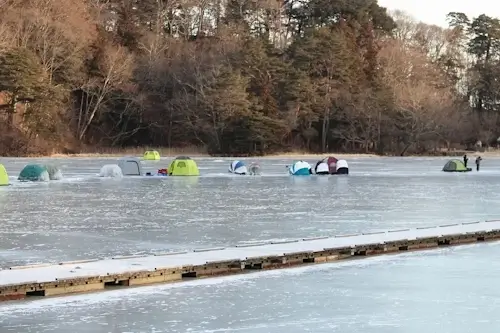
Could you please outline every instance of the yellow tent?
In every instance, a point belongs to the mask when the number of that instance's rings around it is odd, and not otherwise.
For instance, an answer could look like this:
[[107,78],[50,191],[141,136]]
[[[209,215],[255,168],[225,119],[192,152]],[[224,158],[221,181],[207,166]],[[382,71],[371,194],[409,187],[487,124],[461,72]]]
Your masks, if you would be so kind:
[[158,151],[153,150],[149,150],[145,152],[143,156],[144,160],[160,160],[160,155]]
[[0,165],[0,186],[4,186],[9,185],[9,180],[7,172],[5,167],[1,164]]
[[188,157],[181,156],[177,158],[171,162],[168,168],[168,172],[170,176],[199,176],[199,170],[195,161]]

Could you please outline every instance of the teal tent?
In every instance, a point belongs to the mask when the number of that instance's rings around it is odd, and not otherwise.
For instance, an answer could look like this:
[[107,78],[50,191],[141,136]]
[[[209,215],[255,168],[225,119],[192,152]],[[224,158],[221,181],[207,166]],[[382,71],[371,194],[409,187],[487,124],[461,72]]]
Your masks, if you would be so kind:
[[42,165],[34,164],[29,164],[31,165],[26,165],[22,170],[19,175],[18,180],[23,181],[48,181],[50,178],[46,167]]

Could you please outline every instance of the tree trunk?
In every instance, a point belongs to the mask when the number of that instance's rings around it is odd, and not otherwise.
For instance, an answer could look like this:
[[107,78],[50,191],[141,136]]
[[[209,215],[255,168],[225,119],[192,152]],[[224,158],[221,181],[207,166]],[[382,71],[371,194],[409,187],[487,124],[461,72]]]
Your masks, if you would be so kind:
[[413,142],[409,143],[407,143],[404,148],[400,154],[400,156],[404,156],[409,148],[413,145]]
[[326,150],[328,135],[329,122],[330,120],[325,111],[325,114],[323,118],[322,129],[322,134],[321,151],[322,153],[326,153]]

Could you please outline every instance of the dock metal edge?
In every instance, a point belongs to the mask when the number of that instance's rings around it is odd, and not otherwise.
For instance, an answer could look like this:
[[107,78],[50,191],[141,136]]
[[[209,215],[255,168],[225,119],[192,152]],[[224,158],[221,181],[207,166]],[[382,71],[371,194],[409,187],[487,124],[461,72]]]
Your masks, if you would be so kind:
[[[329,248],[318,251],[307,251],[286,253],[276,256],[261,256],[230,260],[206,262],[202,265],[191,265],[176,267],[159,267],[151,270],[128,272],[88,277],[77,277],[44,282],[28,282],[16,284],[0,285],[0,301],[15,300],[36,296],[58,296],[71,294],[106,290],[120,286],[125,287],[177,282],[199,278],[220,276],[254,272],[260,270],[286,268],[309,264],[325,263],[334,261],[365,258],[376,255],[393,254],[469,244],[473,243],[500,240],[500,228],[488,231],[478,231],[452,234],[448,235],[386,241],[378,243]],[[29,271],[29,266],[24,270]]]

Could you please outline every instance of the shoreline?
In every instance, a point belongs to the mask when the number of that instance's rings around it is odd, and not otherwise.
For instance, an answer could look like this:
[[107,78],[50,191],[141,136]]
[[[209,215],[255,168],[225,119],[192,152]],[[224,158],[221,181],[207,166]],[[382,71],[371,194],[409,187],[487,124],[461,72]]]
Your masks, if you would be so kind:
[[390,157],[413,158],[417,157],[424,158],[461,158],[465,153],[471,157],[481,156],[486,158],[491,157],[500,157],[500,149],[491,150],[482,152],[460,150],[444,151],[425,154],[410,154],[403,156],[396,154],[387,154],[381,155],[373,153],[348,153],[344,152],[314,153],[300,151],[269,154],[261,156],[240,156],[210,155],[203,149],[195,147],[183,149],[163,148],[140,148],[106,149],[91,151],[85,151],[78,153],[69,153],[55,152],[51,154],[41,155],[13,156],[0,156],[4,158],[87,158],[95,157],[96,158],[115,158],[129,156],[142,157],[146,150],[155,150],[159,152],[161,157],[173,158],[177,156],[189,156],[195,158],[215,158],[226,159],[230,158],[253,159],[274,159],[278,158],[289,159],[320,159],[331,156],[343,159],[352,158],[385,158]]
[[[390,156],[384,156],[373,154],[343,153],[314,154],[310,153],[286,153],[272,154],[261,156],[221,156],[196,153],[191,154],[160,154],[162,158],[165,157],[174,158],[181,155],[187,155],[190,157],[222,159],[234,158],[245,159],[263,159],[286,158],[320,158],[332,156],[344,158],[353,157],[392,157]],[[131,156],[141,157],[141,154],[97,153],[83,153],[79,154],[54,154],[45,156],[41,156],[38,158],[86,158],[90,157],[103,158],[114,158],[133,155]]]
[[[500,157],[500,150],[496,151],[482,152],[475,152],[471,151],[467,152],[452,152],[440,154],[411,154],[403,156],[395,155],[379,155],[371,153],[334,153],[336,152],[322,154],[308,153],[302,153],[298,152],[294,153],[279,153],[260,156],[225,156],[212,155],[205,153],[178,153],[160,154],[162,158],[165,157],[174,158],[177,156],[186,155],[190,157],[222,159],[234,158],[247,159],[272,159],[281,158],[285,159],[289,158],[294,159],[320,159],[332,156],[345,159],[348,158],[392,158],[396,157],[405,158],[453,158],[460,158],[465,154],[471,157],[475,157],[479,156],[486,157]],[[115,158],[129,156],[142,157],[143,154],[111,153],[90,153],[64,154],[58,153],[44,156],[36,156],[39,158],[87,158],[91,157],[102,158]]]

